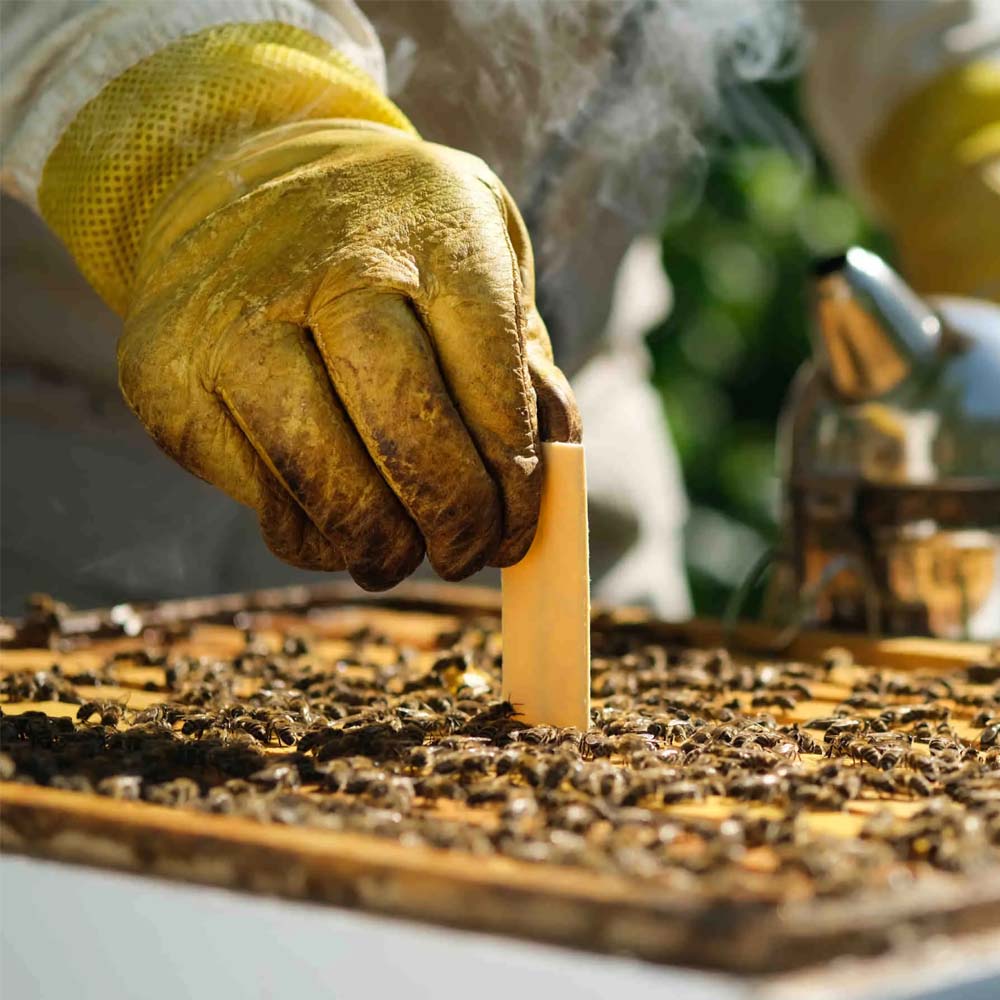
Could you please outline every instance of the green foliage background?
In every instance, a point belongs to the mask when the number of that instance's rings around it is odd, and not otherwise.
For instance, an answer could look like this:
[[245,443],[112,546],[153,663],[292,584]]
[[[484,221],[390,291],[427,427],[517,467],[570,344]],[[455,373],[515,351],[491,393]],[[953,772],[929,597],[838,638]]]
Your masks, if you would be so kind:
[[668,223],[663,235],[663,262],[675,296],[669,319],[647,336],[654,359],[654,376],[681,459],[692,511],[687,530],[687,568],[697,613],[717,615],[760,552],[776,539],[779,492],[774,455],[775,429],[779,411],[796,370],[809,353],[808,279],[811,260],[859,243],[892,259],[885,238],[867,222],[858,206],[837,186],[800,113],[795,81],[764,88],[764,97],[799,130],[814,154],[812,164],[772,144],[729,141],[715,150],[698,209]]

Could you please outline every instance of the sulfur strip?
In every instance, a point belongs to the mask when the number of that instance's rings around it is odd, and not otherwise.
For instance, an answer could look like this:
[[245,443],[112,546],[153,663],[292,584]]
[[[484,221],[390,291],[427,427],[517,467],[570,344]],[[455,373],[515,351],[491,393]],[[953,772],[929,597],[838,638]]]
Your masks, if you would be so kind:
[[523,560],[502,572],[503,696],[511,700],[526,723],[576,727],[585,731],[590,725],[590,626],[589,559],[584,449],[581,444],[543,443],[544,482],[538,529],[531,548]]

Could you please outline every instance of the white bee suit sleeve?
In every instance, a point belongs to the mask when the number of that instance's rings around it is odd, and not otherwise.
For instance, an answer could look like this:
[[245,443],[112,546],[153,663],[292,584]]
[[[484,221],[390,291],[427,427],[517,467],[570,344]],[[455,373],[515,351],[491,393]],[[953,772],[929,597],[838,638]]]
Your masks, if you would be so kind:
[[44,162],[73,118],[107,83],[138,62],[180,38],[219,24],[277,22],[304,29],[332,44],[385,90],[385,67],[382,49],[371,26],[352,0],[176,0],[169,2],[70,2],[37,0],[2,4],[2,96],[0,100],[0,125],[3,147],[2,189],[34,207]]

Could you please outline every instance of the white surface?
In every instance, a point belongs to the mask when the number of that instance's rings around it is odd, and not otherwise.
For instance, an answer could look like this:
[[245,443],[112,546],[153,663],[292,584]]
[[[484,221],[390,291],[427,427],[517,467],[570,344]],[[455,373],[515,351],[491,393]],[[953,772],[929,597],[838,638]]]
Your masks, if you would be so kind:
[[0,994],[4,1000],[69,997],[73,1000],[111,1000],[115,998],[278,998],[311,997],[417,1000],[555,1000],[573,994],[577,1000],[627,994],[629,1000],[668,997],[672,1000],[728,1000],[742,995],[731,979],[681,971],[668,971],[627,959],[610,959],[400,921],[375,918],[326,907],[286,902],[18,858],[0,860]]
[[0,996],[5,1000],[70,997],[74,1000],[238,998],[316,997],[415,1000],[585,1000],[602,997],[630,1000],[923,1000],[996,1000],[1000,995],[1000,938],[996,935],[961,942],[926,942],[913,952],[877,961],[842,960],[820,970],[767,980],[753,980],[652,965],[624,958],[597,956],[494,937],[368,916],[327,907],[294,903],[14,857],[0,857]]

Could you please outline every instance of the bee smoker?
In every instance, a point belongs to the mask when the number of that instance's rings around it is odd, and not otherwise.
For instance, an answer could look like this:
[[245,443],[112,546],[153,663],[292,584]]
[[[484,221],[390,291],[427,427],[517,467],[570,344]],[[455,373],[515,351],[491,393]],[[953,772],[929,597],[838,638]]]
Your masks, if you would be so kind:
[[947,298],[924,301],[879,257],[858,247],[816,265],[814,275],[814,354],[797,375],[779,421],[778,452],[783,491],[782,538],[764,613],[771,621],[892,634],[919,634],[955,638],[1000,638],[1000,307],[978,300]]

